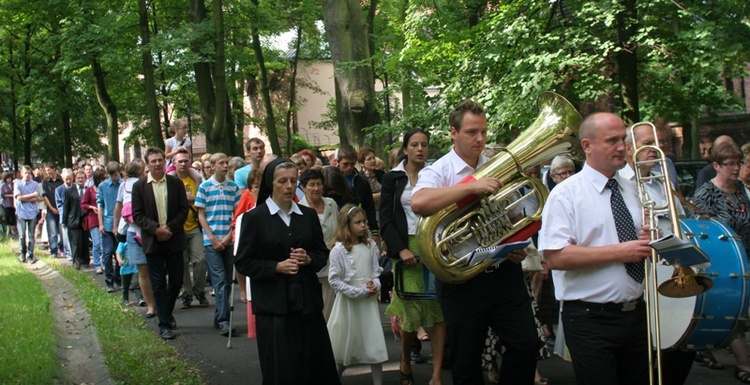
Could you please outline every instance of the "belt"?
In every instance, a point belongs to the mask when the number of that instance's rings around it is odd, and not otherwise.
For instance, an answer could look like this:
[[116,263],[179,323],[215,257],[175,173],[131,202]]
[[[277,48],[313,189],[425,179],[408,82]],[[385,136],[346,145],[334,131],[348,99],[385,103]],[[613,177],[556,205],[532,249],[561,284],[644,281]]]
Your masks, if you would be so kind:
[[632,301],[620,303],[615,303],[611,302],[607,303],[596,303],[577,300],[571,301],[564,301],[564,306],[584,307],[588,309],[596,309],[615,312],[627,312],[632,311],[636,309],[641,305],[645,303],[641,297],[637,299]]

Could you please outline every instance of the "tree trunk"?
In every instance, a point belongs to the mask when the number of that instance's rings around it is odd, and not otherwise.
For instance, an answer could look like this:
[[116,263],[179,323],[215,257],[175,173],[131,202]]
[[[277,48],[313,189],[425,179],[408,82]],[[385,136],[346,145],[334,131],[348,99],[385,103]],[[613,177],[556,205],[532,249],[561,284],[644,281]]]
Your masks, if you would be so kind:
[[[691,140],[690,153],[690,159],[701,160],[701,152],[700,148],[701,138],[701,131],[700,122],[698,117],[693,117],[691,120],[689,133],[689,139]],[[683,136],[685,133],[683,130]]]
[[[290,81],[289,108],[288,106],[286,117],[286,128],[288,137],[291,138],[293,133],[297,133],[296,129],[292,130],[295,125],[293,123],[293,118],[297,116],[293,114],[296,107],[296,82],[302,34],[302,26],[300,22],[297,28],[295,47],[295,53],[294,58],[291,64],[292,73]],[[287,151],[291,153],[291,141],[288,141]]]
[[622,111],[623,119],[629,125],[640,121],[638,91],[638,73],[636,53],[636,45],[632,40],[637,31],[637,13],[635,7],[635,0],[623,0],[624,10],[618,13],[617,17],[618,33],[618,44],[621,50],[617,53],[618,73],[623,105]]
[[357,0],[323,0],[323,13],[324,23],[335,71],[336,82],[340,96],[337,110],[340,128],[346,135],[342,139],[343,144],[347,142],[358,148],[364,145],[365,141],[364,129],[380,122],[380,118],[376,109],[374,85],[372,68],[370,64],[370,54],[367,30],[361,8]]
[[[72,140],[70,118],[70,113],[67,103],[62,107],[61,118],[63,149],[63,167],[72,167]],[[63,100],[67,100],[67,91],[68,87],[66,83],[60,86],[60,93]]]
[[233,128],[235,135],[238,139],[236,141],[238,149],[238,156],[244,156],[243,146],[244,138],[244,126],[245,122],[244,105],[244,91],[246,87],[246,79],[241,75],[235,84],[235,91],[233,100],[231,104],[232,116],[234,118],[233,123]]
[[[215,109],[215,96],[210,64],[209,62],[198,62],[194,64],[195,78],[199,100],[202,122],[206,134],[207,144],[210,141],[209,134],[214,121]],[[191,9],[190,12],[192,24],[197,25],[205,21],[207,15],[204,0],[190,0]],[[196,52],[202,52],[202,45],[206,42],[202,40],[196,40],[192,42],[192,49]]]
[[156,89],[154,75],[154,69],[151,49],[149,48],[150,40],[150,34],[148,16],[148,10],[146,0],[138,0],[139,10],[139,23],[141,35],[142,59],[142,63],[144,74],[144,85],[151,138],[151,144],[164,150],[165,145],[161,130],[159,109],[156,98]]
[[220,0],[213,0],[214,42],[215,51],[214,72],[215,102],[215,111],[214,120],[210,130],[207,133],[207,151],[212,152],[222,152],[227,154],[231,154],[231,148],[230,141],[234,140],[233,130],[229,130],[232,134],[232,138],[229,138],[229,133],[227,130],[227,124],[228,98],[226,80],[225,48],[224,45],[225,39],[223,17],[223,2]]
[[[268,83],[267,73],[258,31],[254,26],[251,26],[252,42],[253,50],[259,70],[259,76],[261,96],[263,102],[266,133],[267,134],[274,154],[282,154],[275,125],[275,120]],[[258,7],[258,0],[251,0],[256,8]],[[286,139],[291,141],[291,138]]]
[[92,58],[92,70],[95,82],[95,90],[98,101],[105,115],[107,125],[106,129],[108,140],[108,155],[110,160],[119,161],[119,144],[118,140],[119,133],[117,115],[117,108],[111,99],[108,93],[105,81],[105,74],[97,58]]

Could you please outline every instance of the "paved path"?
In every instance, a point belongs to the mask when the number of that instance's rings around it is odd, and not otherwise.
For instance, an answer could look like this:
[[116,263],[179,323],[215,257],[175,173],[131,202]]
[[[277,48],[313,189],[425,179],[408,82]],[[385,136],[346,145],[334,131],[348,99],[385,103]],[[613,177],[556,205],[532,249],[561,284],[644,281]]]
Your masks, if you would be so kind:
[[[261,379],[256,341],[247,337],[247,317],[245,304],[239,301],[239,289],[235,289],[234,299],[235,310],[233,324],[240,333],[232,339],[232,349],[227,349],[227,338],[219,336],[217,330],[213,328],[214,298],[209,296],[210,307],[201,308],[179,309],[179,300],[174,312],[178,327],[176,331],[177,339],[171,342],[188,360],[194,362],[203,373],[208,384],[261,384]],[[59,318],[58,323],[63,331],[60,345],[65,351],[71,345],[64,341],[92,341],[81,344],[96,344],[96,337],[91,333],[92,327],[78,299],[69,283],[65,286],[60,280],[68,282],[41,263],[37,263],[29,268],[38,275],[43,282],[56,282],[51,285],[45,284],[54,300],[55,313],[70,313],[71,321]],[[701,365],[695,364],[685,385],[708,385],[739,384],[733,374],[734,359],[724,348],[715,353],[717,357],[727,368],[723,370],[710,370]],[[574,385],[575,381],[571,365],[556,356],[539,362],[538,368],[554,385]],[[400,354],[400,343],[394,339],[387,321],[383,316],[382,321],[390,360],[384,364],[384,384],[398,384],[398,358]],[[88,357],[85,365],[78,370],[68,370],[80,374],[72,383],[110,383],[108,377],[99,372],[89,372],[91,368],[104,367],[100,353],[95,352],[81,352],[82,357]],[[372,384],[368,367],[352,367],[345,371],[343,381],[344,385],[367,385]],[[426,384],[431,374],[431,364],[412,365],[417,384]],[[104,279],[102,275],[96,275],[93,269],[81,270],[88,274],[104,288]],[[154,338],[158,338],[156,320],[144,320],[154,332]],[[449,370],[443,370],[443,380],[446,385],[452,384]],[[422,355],[430,357],[430,344],[425,342]],[[145,315],[145,308],[136,308],[141,315]],[[68,352],[63,351],[62,357],[73,357]],[[87,328],[84,333],[79,327]],[[66,330],[68,326],[77,328]],[[122,295],[118,292],[111,295]],[[386,306],[381,304],[382,311]]]

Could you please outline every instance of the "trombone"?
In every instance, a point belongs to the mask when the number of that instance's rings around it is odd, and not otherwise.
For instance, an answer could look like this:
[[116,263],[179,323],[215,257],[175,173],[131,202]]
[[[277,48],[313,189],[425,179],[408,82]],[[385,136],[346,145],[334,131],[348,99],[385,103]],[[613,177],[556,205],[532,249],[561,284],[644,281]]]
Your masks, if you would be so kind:
[[[683,238],[675,203],[670,186],[670,175],[666,157],[660,148],[656,128],[651,122],[638,122],[629,128],[634,151],[633,162],[638,192],[645,224],[650,227],[650,239],[653,241],[659,238],[657,212],[668,211],[672,233],[676,237]],[[710,278],[703,276],[697,276],[690,267],[676,266],[672,277],[661,285],[658,284],[657,270],[658,252],[653,248],[649,263],[645,263],[645,277],[644,281],[645,293],[644,297],[647,309],[647,337],[655,346],[649,346],[648,353],[649,368],[656,368],[656,374],[653,370],[649,370],[649,382],[661,384],[662,380],[661,353],[660,318],[658,293],[668,297],[680,298],[698,295],[713,287],[713,282]],[[637,148],[636,141],[635,128],[646,125],[651,128],[655,143]],[[659,182],[666,200],[663,204],[658,204],[649,194],[646,184],[654,180]],[[642,174],[640,167],[644,165],[650,165],[649,170],[657,164],[661,166],[662,175]],[[649,151],[656,152],[656,158],[651,160],[639,160],[639,154]]]

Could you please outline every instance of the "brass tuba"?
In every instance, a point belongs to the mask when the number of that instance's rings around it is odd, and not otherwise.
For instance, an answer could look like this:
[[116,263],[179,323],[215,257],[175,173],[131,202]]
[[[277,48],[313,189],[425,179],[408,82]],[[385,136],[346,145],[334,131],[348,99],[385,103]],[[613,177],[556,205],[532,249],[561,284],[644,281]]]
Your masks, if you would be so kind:
[[[542,92],[537,101],[539,113],[535,121],[500,153],[484,164],[460,183],[466,183],[483,178],[498,178],[503,184],[503,188],[495,194],[468,197],[427,217],[421,217],[417,224],[416,237],[419,255],[426,266],[436,277],[445,282],[456,283],[468,280],[492,265],[492,260],[469,265],[470,256],[477,250],[505,242],[525,240],[539,229],[542,210],[549,192],[539,179],[527,177],[523,173],[524,169],[537,165],[558,155],[568,153],[576,156],[582,154],[577,130],[583,118],[564,97],[552,92]],[[535,197],[538,204],[535,213],[516,221],[509,214],[520,209],[523,202]],[[522,196],[518,193],[524,187],[530,191]]]

